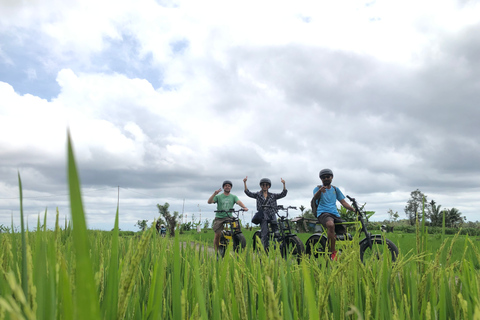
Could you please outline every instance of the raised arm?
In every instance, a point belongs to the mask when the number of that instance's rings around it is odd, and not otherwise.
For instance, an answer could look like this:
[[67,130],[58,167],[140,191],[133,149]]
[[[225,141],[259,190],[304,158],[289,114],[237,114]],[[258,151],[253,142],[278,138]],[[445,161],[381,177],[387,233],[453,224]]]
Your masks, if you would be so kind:
[[214,198],[217,194],[221,192],[222,189],[221,188],[215,191],[214,192],[210,197],[207,202],[209,203],[207,204],[211,204],[214,203]]

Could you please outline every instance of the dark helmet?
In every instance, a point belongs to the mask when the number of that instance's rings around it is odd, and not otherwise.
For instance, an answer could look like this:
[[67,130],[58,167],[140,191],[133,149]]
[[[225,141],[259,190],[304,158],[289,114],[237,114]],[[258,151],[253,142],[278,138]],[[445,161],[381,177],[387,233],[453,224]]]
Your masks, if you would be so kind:
[[222,188],[224,188],[225,184],[230,184],[231,187],[233,187],[233,183],[229,180],[225,180],[222,185]]
[[261,187],[262,183],[267,183],[271,188],[271,180],[267,178],[262,178],[260,181],[260,185]]
[[319,174],[320,179],[323,175],[332,175],[333,178],[333,173],[331,169],[322,169]]

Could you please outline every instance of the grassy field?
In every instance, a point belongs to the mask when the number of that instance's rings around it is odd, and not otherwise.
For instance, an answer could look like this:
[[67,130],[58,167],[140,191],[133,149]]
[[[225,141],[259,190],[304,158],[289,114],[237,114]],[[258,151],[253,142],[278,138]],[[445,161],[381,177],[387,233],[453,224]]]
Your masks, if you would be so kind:
[[[423,236],[425,239],[425,245],[422,253],[434,260],[435,255],[439,252],[441,246],[444,241],[452,245],[451,261],[459,261],[462,257],[464,248],[471,240],[471,245],[474,245],[479,252],[480,250],[480,237],[475,237],[448,235],[443,236],[440,234],[428,234]],[[417,254],[417,235],[413,233],[389,233],[384,235],[396,244],[399,249],[401,255]],[[179,236],[182,241],[195,241],[213,247],[213,239],[214,233],[211,229],[199,233],[195,230],[187,231]],[[246,238],[248,248],[253,245],[252,241],[253,235],[260,228],[253,228],[252,230],[244,229],[242,231]],[[305,243],[312,233],[297,233],[297,236]],[[473,259],[473,263],[476,269],[480,269],[480,264]],[[443,259],[448,251],[445,250],[440,254]],[[379,234],[381,232],[373,232]],[[456,239],[452,244],[453,239]]]
[[[182,242],[196,241],[211,244],[212,233],[190,233],[172,238],[160,238],[153,228],[134,236],[119,236],[117,211],[114,231],[108,232],[87,230],[73,151],[69,142],[68,171],[72,218],[71,225],[60,227],[58,220],[54,231],[43,228],[40,220],[34,233],[23,228],[23,211],[21,210],[21,233],[0,234],[0,319],[218,319],[457,319],[480,319],[480,273],[478,269],[480,258],[477,239],[465,237],[432,238],[419,230],[414,236],[398,234],[387,235],[400,247],[401,254],[394,264],[389,259],[360,261],[358,248],[345,252],[337,262],[305,257],[300,263],[290,257],[283,259],[277,249],[267,255],[251,251],[251,231],[245,230],[247,249],[237,254],[228,251],[224,259],[218,259],[210,250],[198,249]],[[307,234],[300,234],[301,239],[306,241]]]

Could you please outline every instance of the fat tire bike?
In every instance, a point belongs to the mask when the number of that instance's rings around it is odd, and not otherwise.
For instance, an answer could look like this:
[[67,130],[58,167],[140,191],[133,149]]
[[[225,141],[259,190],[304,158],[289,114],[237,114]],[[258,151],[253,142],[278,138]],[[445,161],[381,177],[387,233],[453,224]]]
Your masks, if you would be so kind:
[[[289,256],[296,256],[298,263],[305,252],[305,248],[303,243],[297,235],[292,232],[292,228],[288,216],[288,211],[291,209],[297,210],[297,207],[289,206],[284,209],[283,205],[273,206],[263,205],[262,208],[273,208],[278,216],[278,220],[268,220],[270,243],[275,249],[278,244],[283,259]],[[257,243],[261,243],[261,231],[256,231],[253,236],[253,250],[260,250]],[[285,215],[279,214],[280,211],[285,212]]]
[[[365,236],[358,244],[360,247],[360,260],[363,262],[371,258],[381,260],[384,254],[388,254],[392,262],[395,262],[399,252],[397,246],[391,241],[381,234],[372,234],[368,232],[365,221],[364,216],[366,217],[365,212],[359,208],[355,199],[348,196],[346,197],[351,201],[357,215],[357,221],[349,222],[341,220],[335,220],[335,226],[345,225],[348,226],[355,226],[356,237],[355,237],[348,233],[344,234],[338,233],[336,227],[336,247],[339,253],[340,252],[354,245],[354,239],[358,238],[362,232]],[[306,254],[316,258],[321,257],[329,258],[331,254],[327,246],[328,242],[327,231],[322,225],[323,232],[314,234],[307,239],[306,244]]]
[[239,219],[239,213],[245,211],[242,209],[236,210],[232,208],[228,211],[220,210],[214,212],[223,212],[229,215],[228,220],[225,220],[224,225],[228,225],[228,230],[222,230],[219,246],[217,253],[223,258],[225,254],[230,241],[232,241],[234,251],[237,252],[244,249],[246,246],[246,240],[241,230],[241,227]]

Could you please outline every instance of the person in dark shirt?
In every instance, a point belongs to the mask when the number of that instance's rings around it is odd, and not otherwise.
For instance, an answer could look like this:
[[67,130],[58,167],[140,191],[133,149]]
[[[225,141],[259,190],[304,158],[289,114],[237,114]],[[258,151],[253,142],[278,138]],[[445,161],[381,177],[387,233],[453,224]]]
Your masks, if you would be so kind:
[[[257,211],[263,211],[263,219],[260,224],[261,228],[261,240],[264,247],[266,251],[268,251],[269,241],[269,232],[268,225],[269,221],[274,222],[271,224],[274,232],[278,230],[276,214],[276,210],[274,209],[277,205],[277,199],[284,198],[287,194],[287,190],[285,185],[285,181],[281,178],[281,181],[283,185],[283,189],[281,193],[273,193],[269,192],[271,185],[271,180],[267,178],[261,178],[260,183],[261,190],[255,193],[250,191],[247,186],[247,177],[243,178],[244,184],[244,192],[248,197],[256,199]],[[273,208],[267,208],[261,207],[264,205],[275,207]]]

